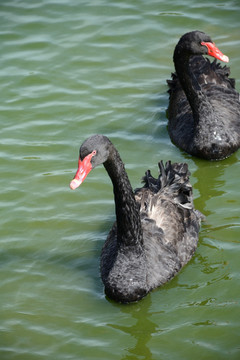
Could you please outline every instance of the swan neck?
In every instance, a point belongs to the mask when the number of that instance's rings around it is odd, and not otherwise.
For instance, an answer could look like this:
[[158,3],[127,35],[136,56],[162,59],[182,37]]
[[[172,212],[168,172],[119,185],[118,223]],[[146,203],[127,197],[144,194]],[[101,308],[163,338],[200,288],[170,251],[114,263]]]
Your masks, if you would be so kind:
[[203,95],[199,84],[194,74],[191,69],[190,64],[190,60],[191,54],[185,52],[183,48],[177,45],[174,52],[174,61],[176,72],[178,76],[179,80],[188,100],[190,105],[193,112],[194,120],[198,120],[199,108],[200,110]]
[[117,237],[119,245],[134,246],[136,247],[137,245],[141,246],[143,242],[142,229],[141,224],[139,207],[137,203],[129,180],[123,163],[117,150],[113,146],[113,148],[108,159],[104,164],[105,168],[110,176],[112,182],[115,201],[115,208],[117,224]]

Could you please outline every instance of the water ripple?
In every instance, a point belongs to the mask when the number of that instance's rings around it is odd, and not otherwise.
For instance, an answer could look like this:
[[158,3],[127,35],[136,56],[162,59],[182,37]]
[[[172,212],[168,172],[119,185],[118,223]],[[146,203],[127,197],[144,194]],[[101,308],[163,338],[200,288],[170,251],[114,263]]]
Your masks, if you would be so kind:
[[[2,82],[1,111],[1,184],[0,317],[0,359],[79,359],[79,353],[83,359],[171,358],[188,360],[201,352],[202,358],[236,359],[239,353],[238,334],[239,290],[239,153],[220,163],[206,163],[186,155],[173,145],[168,137],[166,110],[168,105],[167,82],[173,69],[172,57],[174,46],[182,33],[198,28],[210,34],[217,44],[231,58],[231,76],[240,79],[238,63],[239,35],[239,5],[231,0],[221,3],[191,0],[166,2],[151,0],[147,2],[111,1],[105,0],[60,2],[55,0],[38,2],[11,0],[2,0],[0,6],[1,12],[0,33],[1,45],[0,74]],[[70,191],[69,184],[76,170],[79,144],[87,137],[96,132],[107,134],[119,150],[134,188],[140,186],[141,179],[148,167],[156,176],[158,160],[187,161],[190,167],[196,207],[208,216],[202,227],[197,254],[175,279],[137,304],[123,307],[105,299],[99,272],[99,260],[102,246],[115,218],[112,185],[103,167],[89,173],[88,181],[75,192]]]

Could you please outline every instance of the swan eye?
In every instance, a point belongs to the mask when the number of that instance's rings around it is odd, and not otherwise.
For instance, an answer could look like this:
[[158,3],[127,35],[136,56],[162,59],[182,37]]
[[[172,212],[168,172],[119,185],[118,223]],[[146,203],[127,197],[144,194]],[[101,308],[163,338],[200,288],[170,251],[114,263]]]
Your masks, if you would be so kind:
[[97,152],[96,151],[95,149],[92,153],[92,156],[95,156]]

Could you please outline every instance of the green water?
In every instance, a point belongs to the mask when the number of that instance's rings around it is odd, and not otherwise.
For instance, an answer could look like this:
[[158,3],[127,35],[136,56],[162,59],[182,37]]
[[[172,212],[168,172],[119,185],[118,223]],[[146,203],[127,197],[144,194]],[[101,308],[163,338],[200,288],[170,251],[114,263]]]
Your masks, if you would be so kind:
[[[159,1],[74,0],[60,1],[0,0],[0,28],[1,50],[0,62],[1,90],[0,114],[1,118],[0,139],[1,143],[0,254],[0,360],[32,360],[43,359],[54,360],[103,359],[136,360],[240,359],[240,345],[239,238],[240,232],[239,203],[240,152],[221,162],[209,162],[193,158],[175,147],[168,137],[166,111],[168,100],[166,81],[173,70],[172,55],[174,47],[180,36],[187,31],[198,29],[210,34],[220,49],[230,57],[231,75],[237,79],[236,86],[240,90],[239,46],[240,1],[189,0]],[[103,167],[95,169],[89,176],[87,182],[74,192],[69,190],[69,183],[75,173],[79,146],[82,141],[93,133],[102,133],[110,137],[118,149],[125,163],[133,187],[139,186],[141,177],[148,168],[156,175],[158,160],[187,161],[192,174],[191,179],[194,189],[195,207],[206,215],[206,221],[202,226],[198,248],[194,257],[178,276],[165,286],[154,291],[139,303],[125,306],[108,301],[105,297],[99,274],[99,258],[102,245],[115,217],[111,183]]]

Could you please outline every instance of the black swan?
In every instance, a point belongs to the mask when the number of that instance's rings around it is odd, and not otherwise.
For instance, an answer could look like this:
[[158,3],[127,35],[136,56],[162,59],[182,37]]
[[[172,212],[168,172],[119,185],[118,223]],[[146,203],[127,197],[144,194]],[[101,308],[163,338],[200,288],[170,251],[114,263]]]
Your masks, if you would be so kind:
[[93,135],[81,145],[77,172],[70,184],[70,189],[76,189],[84,180],[90,171],[98,165],[103,164],[112,181],[115,201],[116,221],[112,228],[102,249],[100,268],[102,280],[104,284],[106,295],[113,300],[124,303],[138,301],[153,289],[165,283],[177,274],[180,269],[190,260],[197,247],[199,229],[202,216],[200,212],[194,209],[192,194],[192,189],[189,179],[188,165],[184,163],[171,164],[169,160],[164,167],[163,162],[159,162],[160,174],[156,180],[148,170],[143,178],[144,186],[133,191],[122,161],[118,152],[112,143],[105,135]]
[[194,31],[185,34],[180,39],[175,49],[173,58],[175,66],[176,74],[172,74],[172,80],[167,81],[170,88],[168,115],[169,120],[168,129],[171,140],[180,148],[192,155],[210,160],[220,160],[228,157],[240,147],[240,105],[239,94],[235,89],[235,80],[228,77],[230,74],[230,70],[227,66],[222,67],[214,60],[212,63],[201,55],[209,55],[228,63],[228,57],[222,54],[212,41],[210,37],[204,33],[199,31]]

